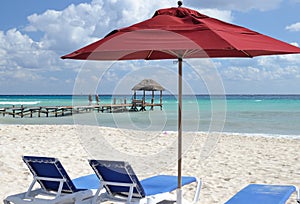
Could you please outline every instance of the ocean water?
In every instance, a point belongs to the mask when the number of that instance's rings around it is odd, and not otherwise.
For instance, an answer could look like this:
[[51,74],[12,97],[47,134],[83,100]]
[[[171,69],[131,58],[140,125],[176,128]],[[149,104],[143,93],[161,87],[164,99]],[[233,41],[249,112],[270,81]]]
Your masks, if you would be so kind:
[[[183,120],[182,125],[183,131],[195,131],[235,133],[249,135],[275,136],[300,137],[300,95],[235,95],[219,96],[200,95],[196,96],[183,96],[182,115]],[[42,114],[40,118],[35,114],[33,118],[27,116],[23,118],[18,117],[14,118],[8,115],[4,116],[0,115],[0,124],[82,124],[142,130],[176,131],[178,126],[178,105],[176,96],[167,95],[163,97],[163,110],[156,106],[153,111],[148,110],[144,112],[131,112],[99,113],[96,111],[60,117],[46,117]],[[13,106],[18,107],[22,105],[26,107],[51,106],[88,105],[88,96],[54,95],[0,95],[0,108]],[[118,96],[104,95],[100,97],[100,104],[111,104],[115,98],[116,103],[124,103],[125,98],[127,103],[131,103],[131,96]],[[146,96],[146,101],[150,102],[152,96]],[[159,101],[158,96],[155,96],[155,102]]]

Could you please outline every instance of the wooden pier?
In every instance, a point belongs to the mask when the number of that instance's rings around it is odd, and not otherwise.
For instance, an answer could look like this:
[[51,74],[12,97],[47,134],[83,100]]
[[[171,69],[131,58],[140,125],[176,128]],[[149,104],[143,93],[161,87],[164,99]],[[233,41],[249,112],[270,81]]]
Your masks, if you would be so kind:
[[158,106],[162,109],[162,103],[156,104],[150,103],[146,103],[141,100],[136,100],[128,104],[101,104],[97,105],[77,106],[46,106],[30,107],[26,107],[22,105],[18,107],[14,106],[10,107],[0,108],[0,114],[4,116],[9,115],[13,117],[35,117],[33,116],[40,117],[58,117],[76,114],[89,112],[93,111],[100,112],[106,112],[111,113],[115,112],[138,111],[146,111],[146,107],[150,107],[150,110],[153,110],[153,107]]

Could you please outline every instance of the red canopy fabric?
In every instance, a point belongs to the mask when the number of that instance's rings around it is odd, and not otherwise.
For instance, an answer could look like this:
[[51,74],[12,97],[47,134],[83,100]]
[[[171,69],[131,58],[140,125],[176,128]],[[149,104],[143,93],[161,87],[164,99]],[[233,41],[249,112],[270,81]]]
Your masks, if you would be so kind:
[[300,49],[297,47],[245,28],[231,24],[209,17],[191,9],[181,7],[175,8],[162,9],[157,10],[152,18],[125,28],[113,31],[104,38],[63,57],[61,58],[77,59],[104,60],[123,60],[144,59],[148,60],[163,59],[188,58],[198,58],[245,57],[253,57],[263,55],[288,54],[300,53]]

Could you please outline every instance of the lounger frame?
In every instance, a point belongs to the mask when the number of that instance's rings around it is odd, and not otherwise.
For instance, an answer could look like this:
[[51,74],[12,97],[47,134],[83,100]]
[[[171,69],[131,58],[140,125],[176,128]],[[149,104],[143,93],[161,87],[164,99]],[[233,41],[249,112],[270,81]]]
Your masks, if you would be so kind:
[[[157,203],[161,201],[166,199],[170,199],[170,191],[166,192],[162,192],[157,194],[149,195],[146,194],[144,189],[129,163],[121,161],[92,160],[88,161],[100,180],[100,187],[97,192],[92,202],[94,204],[99,202],[108,201],[106,200],[122,202],[129,204],[130,203],[144,203],[148,204]],[[127,182],[108,181],[103,177],[102,172],[99,171],[99,167],[101,165],[116,172],[120,171],[119,173],[126,175],[128,180]],[[197,185],[195,192],[193,203],[195,203],[199,200],[202,183],[200,179],[194,178]],[[120,193],[117,193],[112,190],[112,186],[121,187],[127,187],[128,191]],[[100,193],[103,188],[107,191],[104,193]]]
[[[30,185],[27,191],[23,193],[18,194],[9,196],[3,200],[4,204],[8,204],[12,203],[19,204],[23,204],[27,203],[34,204],[53,204],[74,203],[79,204],[84,200],[88,200],[94,196],[93,190],[89,189],[77,189],[70,178],[67,174],[59,160],[56,158],[48,157],[44,157],[22,156],[23,160],[26,164],[30,170],[33,176],[33,180]],[[54,177],[51,177],[51,175],[45,176],[40,176],[38,171],[33,168],[33,163],[38,163],[42,166],[44,163],[47,167],[51,166],[52,170],[56,171]],[[38,182],[40,188],[34,189],[34,188]]]

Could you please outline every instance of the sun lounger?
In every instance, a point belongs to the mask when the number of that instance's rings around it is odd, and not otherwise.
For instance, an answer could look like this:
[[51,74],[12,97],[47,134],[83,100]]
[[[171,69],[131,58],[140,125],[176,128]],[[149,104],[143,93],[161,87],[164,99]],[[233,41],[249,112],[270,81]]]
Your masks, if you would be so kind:
[[[77,178],[72,181],[63,167],[59,160],[55,158],[43,157],[23,156],[23,160],[26,164],[30,170],[33,175],[33,180],[27,192],[9,196],[4,200],[5,204],[13,203],[18,204],[28,203],[37,204],[44,204],[77,203],[81,203],[81,201],[91,198],[94,194],[92,189],[97,189],[93,191],[95,192],[100,187],[99,180],[95,174],[85,176]],[[34,190],[35,183],[39,183],[40,187]]]
[[[131,166],[127,162],[119,161],[91,160],[89,162],[91,166],[100,180],[101,186],[95,196],[92,203],[100,202],[109,200],[130,203],[157,203],[161,201],[166,199],[167,194],[177,189],[177,176],[161,175],[155,176],[139,181]],[[197,202],[200,196],[201,182],[200,180],[194,177],[188,177],[186,176],[182,178],[182,186],[192,183],[196,182],[197,186],[195,191],[194,202]],[[100,194],[101,188],[105,188],[105,193]]]
[[292,194],[296,192],[297,194],[297,202],[300,203],[300,199],[299,190],[298,188],[292,185],[275,185],[255,184],[250,184],[244,188],[227,201],[225,204],[285,204]]

